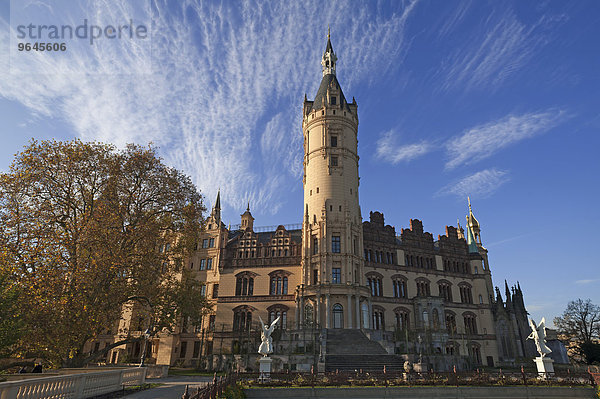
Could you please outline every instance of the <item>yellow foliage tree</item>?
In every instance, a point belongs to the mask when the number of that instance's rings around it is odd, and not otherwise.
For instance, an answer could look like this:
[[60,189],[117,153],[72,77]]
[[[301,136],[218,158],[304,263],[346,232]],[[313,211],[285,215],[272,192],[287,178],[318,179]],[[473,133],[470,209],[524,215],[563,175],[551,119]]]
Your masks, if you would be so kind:
[[[114,346],[137,339],[126,333],[122,340],[98,353],[83,353],[84,344],[115,325],[121,317],[123,305],[134,300],[143,304],[155,329],[168,328],[181,317],[197,318],[207,310],[207,301],[199,295],[199,283],[181,272],[180,265],[196,241],[204,209],[201,196],[189,178],[175,169],[165,166],[157,155],[155,148],[130,145],[120,151],[111,145],[74,140],[66,142],[54,141],[31,142],[14,160],[8,173],[0,174],[0,268],[22,292],[19,303],[25,328],[11,355],[43,358],[55,366],[81,366]],[[169,251],[158,250],[168,243]]]

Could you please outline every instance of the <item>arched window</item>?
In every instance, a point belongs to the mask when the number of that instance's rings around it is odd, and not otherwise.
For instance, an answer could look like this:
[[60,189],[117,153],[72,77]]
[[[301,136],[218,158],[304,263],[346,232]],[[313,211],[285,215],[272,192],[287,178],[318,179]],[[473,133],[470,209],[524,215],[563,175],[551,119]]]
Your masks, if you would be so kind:
[[396,329],[400,330],[404,330],[409,328],[409,312],[407,309],[403,308],[397,308],[394,310],[396,322]]
[[457,333],[456,318],[455,314],[453,312],[447,311],[445,316],[446,318],[446,327],[448,331],[448,333],[452,336]]
[[473,313],[467,312],[463,314],[463,315],[465,330],[466,334],[473,335],[477,334],[476,316]]
[[461,297],[461,302],[463,303],[467,303],[471,304],[473,303],[472,290],[471,286],[468,283],[464,282],[459,284],[459,288]]
[[371,295],[374,296],[383,296],[383,288],[382,284],[383,276],[378,273],[372,272],[371,272],[366,275],[367,277],[367,283],[371,291]]
[[281,270],[278,270],[270,273],[270,295],[287,295],[288,291],[288,278],[289,272]]
[[373,325],[373,329],[378,330],[385,330],[385,328],[384,309],[378,306],[373,306],[372,321]]
[[469,356],[474,365],[479,365],[482,363],[481,358],[481,352],[480,345],[477,343],[473,342],[468,344],[468,348]]
[[416,280],[417,290],[417,296],[424,297],[430,296],[430,283],[427,279],[423,278],[421,278]]
[[244,305],[234,308],[233,329],[235,331],[246,331],[250,329],[252,324],[252,312],[254,309],[246,305]]
[[267,308],[268,313],[269,311],[268,324],[274,321],[278,317],[280,317],[280,321],[277,326],[285,330],[287,327],[287,313],[289,309],[286,305],[276,304]]
[[254,277],[256,274],[249,272],[241,272],[236,277],[236,285],[235,296],[253,296]]
[[439,296],[448,302],[452,302],[452,294],[451,283],[445,280],[438,281]]
[[343,308],[341,304],[337,303],[335,304],[334,304],[332,309],[333,311],[333,328],[344,328],[343,315]]
[[394,297],[399,298],[407,298],[407,288],[406,279],[400,276],[393,276],[393,285]]
[[369,313],[368,306],[364,301],[361,306],[362,319],[363,323],[363,327],[364,329],[368,329],[370,328],[369,323]]

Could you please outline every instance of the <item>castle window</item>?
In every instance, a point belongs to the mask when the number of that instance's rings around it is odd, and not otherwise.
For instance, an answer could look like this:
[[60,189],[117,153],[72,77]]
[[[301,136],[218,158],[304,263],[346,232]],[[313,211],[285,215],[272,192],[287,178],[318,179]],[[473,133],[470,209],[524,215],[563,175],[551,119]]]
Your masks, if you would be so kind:
[[313,241],[312,239],[313,245],[313,254],[318,254],[319,250],[318,245],[319,241],[317,237],[315,236],[313,236]]
[[378,330],[384,330],[385,328],[384,312],[383,308],[379,308],[381,309],[374,309],[372,315],[373,329]]
[[318,271],[319,270],[315,269],[313,271],[313,284],[318,284]]
[[473,302],[472,291],[471,287],[467,284],[463,283],[459,286],[461,298],[461,302],[464,303],[472,304]]
[[193,270],[194,265],[193,262],[191,262],[190,266],[190,270],[191,268]]
[[466,334],[472,335],[477,334],[476,316],[470,313],[467,313],[463,315],[465,330]]
[[408,310],[401,308],[395,310],[396,326],[397,330],[404,330],[409,328],[409,315]]
[[424,297],[430,296],[430,285],[428,281],[423,279],[416,282],[417,288],[417,296]]
[[401,298],[406,298],[407,296],[407,290],[406,281],[402,279],[394,279],[393,281],[394,297]]
[[439,296],[443,298],[445,301],[452,302],[452,295],[451,286],[449,282],[443,281],[438,283],[439,292]]
[[382,278],[378,275],[373,274],[367,277],[367,283],[371,291],[371,295],[374,296],[383,296]]
[[322,116],[325,114],[324,109],[322,112]]
[[282,329],[286,329],[287,325],[287,311],[285,310],[280,310],[280,308],[274,308],[276,309],[270,311],[269,314],[268,324],[269,324],[280,316],[280,323],[278,323],[278,326]]
[[235,296],[252,296],[253,292],[254,278],[247,274],[243,273],[237,277],[236,282],[236,289]]
[[287,295],[288,289],[288,277],[280,274],[275,275],[271,276],[271,284],[270,295]]
[[331,105],[336,105],[336,98],[337,97],[333,96],[330,98],[331,102],[330,100]]
[[212,264],[213,260],[212,258],[208,258],[206,264],[206,268],[207,270],[211,270],[212,268]]
[[252,322],[252,313],[250,309],[246,306],[242,306],[242,308],[234,312],[233,327],[234,331],[246,331],[250,329]]
[[312,190],[310,190],[310,196],[312,196]]
[[202,248],[208,248],[209,240],[207,239],[203,239],[202,246]]
[[200,270],[205,270],[206,263],[206,259],[201,259],[200,262]]
[[479,303],[482,304],[483,304],[483,299],[482,295],[479,295]]
[[452,335],[457,333],[456,323],[456,319],[454,313],[448,312],[446,312],[446,325],[448,332],[448,333]]
[[319,187],[316,188],[316,192],[318,195],[319,191]]
[[341,251],[341,247],[340,236],[334,236],[336,235],[332,236],[332,253],[340,253]]
[[214,283],[213,288],[212,298],[218,298],[218,296],[219,284],[215,284]]
[[338,165],[338,157],[336,156],[332,156],[331,155],[330,166],[335,167],[339,166]]
[[209,247],[212,248],[215,246],[215,240],[214,238],[210,238],[209,243]]
[[330,140],[331,147],[337,147],[338,142],[337,137],[338,136],[332,136],[331,135]]
[[340,284],[341,282],[341,269],[339,268],[332,268],[332,283],[336,284]]

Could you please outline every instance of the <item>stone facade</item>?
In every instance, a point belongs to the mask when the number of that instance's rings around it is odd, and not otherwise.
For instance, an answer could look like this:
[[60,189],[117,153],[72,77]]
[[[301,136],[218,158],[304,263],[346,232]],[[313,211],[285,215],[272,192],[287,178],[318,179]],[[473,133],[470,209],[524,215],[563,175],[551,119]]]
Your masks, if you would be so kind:
[[[335,74],[336,55],[329,40],[322,60],[323,78],[314,101],[304,100],[302,125],[304,156],[304,217],[301,225],[265,229],[255,228],[249,204],[239,226],[227,228],[221,219],[220,193],[199,237],[197,250],[185,265],[205,284],[205,294],[213,304],[212,314],[206,316],[199,326],[191,326],[182,321],[171,334],[161,333],[153,338],[147,353],[150,362],[216,369],[232,367],[256,370],[259,315],[266,323],[281,316],[280,328],[274,334],[274,368],[288,364],[291,369],[306,370],[323,362],[326,351],[324,337],[329,329],[359,329],[391,354],[397,354],[416,361],[419,354],[431,367],[442,369],[513,364],[520,358],[534,356],[531,345],[524,340],[528,334],[527,315],[520,286],[506,289],[506,302],[494,287],[486,248],[482,245],[480,225],[469,204],[466,226],[446,226],[445,234],[436,237],[425,231],[421,220],[414,219],[398,233],[394,227],[386,224],[382,212],[370,212],[368,221],[363,221],[359,203],[358,106],[355,100],[347,101]],[[106,361],[116,361],[115,352],[128,352],[132,357],[139,356],[139,347],[115,349]],[[134,320],[131,312],[124,318]]]

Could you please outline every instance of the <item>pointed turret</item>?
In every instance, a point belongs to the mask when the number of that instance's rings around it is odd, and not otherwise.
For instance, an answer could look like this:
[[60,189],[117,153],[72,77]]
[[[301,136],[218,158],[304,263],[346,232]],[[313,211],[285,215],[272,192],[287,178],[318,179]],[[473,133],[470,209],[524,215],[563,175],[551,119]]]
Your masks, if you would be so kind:
[[470,199],[468,196],[468,200],[469,214],[467,217],[467,223],[468,227],[470,227],[474,236],[475,241],[480,245],[483,243],[481,243],[480,230],[480,225],[473,213],[472,210]]
[[254,219],[250,211],[249,202],[248,200],[248,203],[246,211],[241,216],[241,228],[242,230],[246,230],[253,231],[253,225]]
[[328,30],[327,43],[325,51],[322,58],[323,76],[330,74],[335,75],[336,71],[336,65],[337,57],[334,52],[332,46],[330,38],[330,30]]
[[467,237],[466,239],[468,247],[468,252],[471,253],[479,253],[474,237],[471,227],[467,224]]
[[221,209],[220,204],[220,188],[218,191],[217,197],[216,199],[214,208],[219,210]]
[[215,228],[216,228],[220,227],[221,223],[221,216],[220,195],[220,190],[219,188],[217,195],[215,203],[212,209],[211,216],[212,220],[214,223]]
[[508,306],[510,306],[512,302],[511,293],[508,285],[506,279],[505,282],[505,290],[506,302]]
[[464,232],[464,230],[460,225],[459,219],[457,217],[457,235],[458,239],[465,239]]

